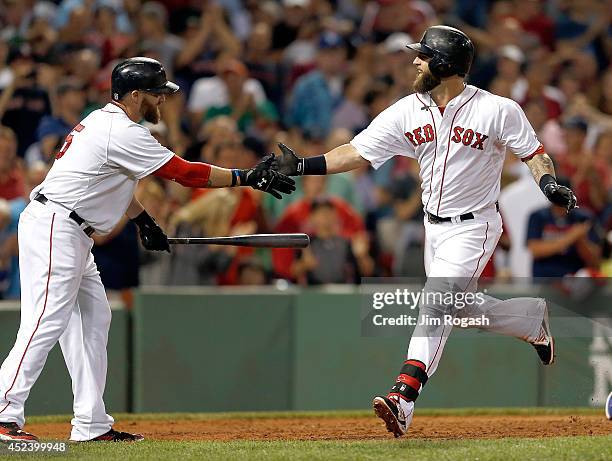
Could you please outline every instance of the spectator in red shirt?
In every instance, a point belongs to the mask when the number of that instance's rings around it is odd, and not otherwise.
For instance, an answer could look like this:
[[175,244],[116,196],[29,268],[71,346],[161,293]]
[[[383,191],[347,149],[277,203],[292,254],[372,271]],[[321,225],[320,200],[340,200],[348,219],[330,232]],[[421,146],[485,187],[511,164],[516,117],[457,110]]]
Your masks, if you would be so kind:
[[21,197],[25,197],[25,189],[23,172],[21,166],[16,157],[17,149],[17,139],[15,133],[10,128],[0,125],[0,198],[11,200]]
[[[276,233],[313,232],[309,221],[312,203],[316,199],[326,195],[326,176],[303,176],[304,197],[293,203],[284,211],[274,229]],[[340,236],[347,238],[351,238],[365,230],[363,219],[346,201],[338,197],[328,197],[334,209],[340,224]],[[294,259],[294,251],[287,249],[273,249],[272,254],[273,267],[277,275],[284,278],[292,278],[291,265]]]
[[362,245],[360,239],[351,240],[340,235],[339,222],[335,207],[329,198],[322,197],[311,201],[309,222],[312,227],[311,242],[309,247],[301,251],[291,267],[292,275],[301,283],[311,285],[334,283],[358,283],[361,276],[372,276],[374,269],[374,262],[369,254],[367,245]]
[[[556,158],[559,174],[569,178],[574,187],[581,208],[585,208],[594,213],[600,212],[606,206],[606,185],[608,181],[609,172],[604,159],[599,159],[585,148],[585,143],[588,126],[584,120],[576,116],[566,121],[563,126],[566,148],[565,154]],[[603,145],[607,142],[605,135],[598,140],[598,144]],[[596,151],[602,150],[596,146]]]

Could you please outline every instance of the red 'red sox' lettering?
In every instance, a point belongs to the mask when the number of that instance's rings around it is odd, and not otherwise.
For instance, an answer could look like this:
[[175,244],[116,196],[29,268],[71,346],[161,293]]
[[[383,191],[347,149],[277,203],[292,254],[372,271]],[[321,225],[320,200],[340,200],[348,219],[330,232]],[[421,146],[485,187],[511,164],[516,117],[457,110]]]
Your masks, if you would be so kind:
[[425,143],[433,141],[435,138],[435,133],[433,128],[431,124],[424,125],[426,126],[416,128],[410,132],[406,132],[405,135],[412,144],[416,147],[421,145]]
[[[480,150],[484,150],[484,143],[488,136],[480,133],[472,129],[466,129],[460,126],[455,126],[452,131],[453,135],[451,139],[454,143],[461,143],[472,148]],[[405,135],[412,144],[417,147],[425,143],[434,141],[436,134],[432,124],[426,124],[425,126],[416,128],[411,131],[405,133]]]
[[[467,130],[460,126],[455,126],[453,129],[453,137],[450,139],[455,143],[461,143],[466,146],[470,146],[472,148],[480,150],[484,150],[484,142],[488,137],[488,136],[471,129],[467,129]],[[474,137],[476,138],[474,141]]]

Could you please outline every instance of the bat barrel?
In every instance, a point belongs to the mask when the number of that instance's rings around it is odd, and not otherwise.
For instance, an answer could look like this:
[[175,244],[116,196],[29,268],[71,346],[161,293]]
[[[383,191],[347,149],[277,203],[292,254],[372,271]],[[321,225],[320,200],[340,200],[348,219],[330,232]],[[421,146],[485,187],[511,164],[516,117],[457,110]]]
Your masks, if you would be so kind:
[[205,244],[226,245],[265,248],[306,248],[310,242],[309,235],[301,233],[295,233],[291,234],[257,234],[233,236],[221,237],[207,237],[199,238],[195,237],[179,238],[168,238],[169,244]]

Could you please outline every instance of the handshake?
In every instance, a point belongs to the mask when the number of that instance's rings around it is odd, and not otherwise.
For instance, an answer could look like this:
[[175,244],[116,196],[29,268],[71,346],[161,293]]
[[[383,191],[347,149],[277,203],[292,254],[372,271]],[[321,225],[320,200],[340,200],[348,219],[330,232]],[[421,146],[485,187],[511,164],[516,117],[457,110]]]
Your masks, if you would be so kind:
[[269,193],[278,199],[282,198],[281,193],[290,194],[295,190],[295,181],[288,176],[297,176],[302,175],[304,171],[303,166],[304,159],[298,157],[293,150],[281,143],[278,144],[281,151],[281,155],[269,154],[262,159],[254,168],[241,170],[236,170],[241,184]]
[[[281,156],[276,156],[272,153],[263,158],[254,168],[246,169],[232,169],[232,186],[238,185],[237,179],[240,178],[240,186],[249,186],[254,189],[266,192],[278,199],[282,198],[281,193],[290,194],[295,190],[295,181],[288,176],[295,176],[303,174],[304,159],[298,158],[290,148],[280,142]],[[137,226],[142,244],[147,250],[171,252],[170,246],[166,235],[161,228],[145,210],[132,220]]]

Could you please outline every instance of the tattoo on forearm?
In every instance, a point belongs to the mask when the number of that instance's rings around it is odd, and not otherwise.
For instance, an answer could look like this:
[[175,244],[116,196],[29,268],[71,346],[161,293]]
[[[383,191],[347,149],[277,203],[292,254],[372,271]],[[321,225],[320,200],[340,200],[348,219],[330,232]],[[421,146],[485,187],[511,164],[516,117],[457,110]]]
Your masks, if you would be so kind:
[[526,162],[536,182],[537,183],[544,174],[551,174],[554,178],[555,174],[554,165],[552,160],[547,154],[543,154],[534,156],[533,158]]

